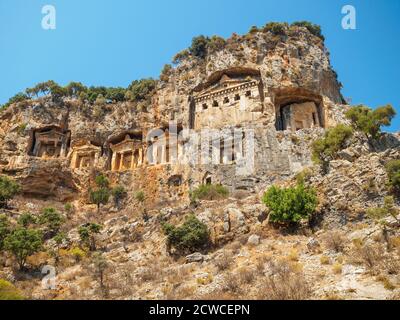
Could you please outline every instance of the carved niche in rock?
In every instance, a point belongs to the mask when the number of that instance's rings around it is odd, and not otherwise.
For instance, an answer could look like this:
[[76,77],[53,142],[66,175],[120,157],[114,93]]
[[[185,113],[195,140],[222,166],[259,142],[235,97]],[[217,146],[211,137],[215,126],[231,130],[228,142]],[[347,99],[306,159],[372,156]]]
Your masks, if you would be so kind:
[[71,158],[71,169],[79,169],[95,167],[96,166],[101,155],[102,150],[100,146],[95,145],[90,142],[84,144],[78,145],[73,147]]
[[142,135],[131,134],[127,133],[123,139],[116,139],[114,143],[110,143],[110,148],[112,152],[111,163],[111,171],[123,171],[132,170],[144,164],[144,156],[142,139]]
[[191,100],[191,104],[189,110],[189,120],[191,127],[195,129],[223,127],[227,125],[235,125],[256,120],[262,115],[264,100],[264,91],[259,70],[237,67],[216,72],[204,83],[196,88],[195,93]]
[[282,88],[273,90],[273,94],[274,98],[276,115],[276,130],[290,130],[295,131],[308,128],[319,127],[324,127],[325,119],[325,112],[323,104],[323,100],[321,96],[308,90],[300,88]]
[[31,137],[30,145],[31,145],[30,155],[46,159],[51,158],[67,157],[70,140],[70,131],[67,131],[55,126],[45,128],[33,130]]

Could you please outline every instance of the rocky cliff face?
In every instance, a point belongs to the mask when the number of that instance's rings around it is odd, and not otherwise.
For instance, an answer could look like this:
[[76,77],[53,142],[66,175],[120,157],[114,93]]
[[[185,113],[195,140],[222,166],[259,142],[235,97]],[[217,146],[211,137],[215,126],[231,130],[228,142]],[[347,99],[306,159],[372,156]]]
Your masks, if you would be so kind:
[[[291,175],[311,163],[308,148],[309,140],[319,134],[318,128],[311,129],[312,124],[301,121],[308,129],[298,135],[301,139],[293,138],[294,133],[279,130],[285,125],[295,125],[295,114],[290,121],[284,118],[286,114],[283,109],[288,104],[311,102],[315,112],[311,111],[315,127],[328,127],[343,121],[340,90],[340,86],[330,65],[329,56],[321,39],[313,35],[304,28],[290,28],[286,35],[274,35],[270,32],[257,32],[242,36],[234,35],[218,48],[209,51],[206,57],[187,56],[160,81],[147,106],[139,111],[137,104],[129,102],[109,103],[103,106],[91,106],[86,102],[70,98],[54,99],[48,97],[18,103],[1,112],[0,145],[1,151],[0,162],[3,172],[14,176],[25,185],[24,190],[27,194],[68,199],[77,198],[94,171],[108,172],[113,181],[124,179],[132,189],[145,189],[156,198],[165,199],[178,192],[168,187],[168,179],[177,175],[182,176],[183,189],[188,190],[202,182],[206,175],[211,175],[214,182],[222,183],[233,189],[254,189],[259,181],[271,181],[275,175]],[[234,162],[218,161],[212,165],[197,163],[194,167],[181,162],[173,162],[164,158],[157,163],[163,166],[148,166],[149,159],[144,159],[140,169],[116,173],[113,167],[111,144],[123,141],[127,133],[134,133],[142,141],[141,154],[147,155],[149,146],[155,140],[146,141],[149,132],[158,128],[164,131],[172,121],[180,133],[182,129],[193,129],[198,133],[205,130],[214,129],[220,130],[237,128],[254,131],[254,170],[249,174],[236,178]],[[33,155],[35,132],[52,126],[70,133],[66,155],[49,160]],[[69,169],[75,146],[90,142],[101,147],[100,157],[96,164],[82,170]],[[202,99],[210,99],[210,106],[204,111],[206,103],[201,104]],[[165,145],[161,145],[163,154],[167,153]],[[153,178],[160,180],[155,187]],[[52,182],[45,179],[50,173]],[[216,108],[212,103],[220,104]]]

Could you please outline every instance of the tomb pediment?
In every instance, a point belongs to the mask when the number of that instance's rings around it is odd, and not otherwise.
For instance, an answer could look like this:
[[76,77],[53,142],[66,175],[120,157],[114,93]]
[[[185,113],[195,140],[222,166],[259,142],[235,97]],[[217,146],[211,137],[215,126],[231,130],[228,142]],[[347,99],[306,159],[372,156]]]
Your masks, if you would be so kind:
[[233,89],[233,90],[237,89],[239,90],[241,86],[242,85],[246,84],[250,84],[253,82],[254,86],[257,83],[251,79],[244,80],[230,79],[228,76],[221,78],[221,81],[215,84],[200,92],[197,96],[198,97],[206,96],[207,95],[220,92],[222,93],[226,90]]

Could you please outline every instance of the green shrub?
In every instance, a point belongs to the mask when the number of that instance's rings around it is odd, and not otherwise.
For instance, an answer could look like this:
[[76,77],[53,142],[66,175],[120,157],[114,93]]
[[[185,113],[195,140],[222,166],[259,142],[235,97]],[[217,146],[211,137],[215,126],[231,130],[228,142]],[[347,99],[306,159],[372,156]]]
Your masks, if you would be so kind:
[[128,88],[128,90],[130,94],[128,95],[131,101],[141,101],[149,99],[149,98],[154,91],[156,87],[157,82],[153,79],[149,78],[149,79],[136,80],[132,82]]
[[79,98],[82,93],[86,93],[87,89],[88,88],[81,83],[79,82],[70,82],[66,87],[66,91],[68,95],[69,96],[75,98]]
[[53,83],[50,87],[50,94],[53,100],[56,101],[62,98],[62,97],[66,97],[68,94],[66,88],[58,85],[59,84]]
[[229,193],[228,189],[225,187],[221,185],[203,184],[198,187],[191,192],[191,199],[194,200],[213,200],[222,199],[228,197]]
[[385,167],[388,175],[388,183],[392,190],[396,192],[400,192],[400,160],[392,160],[387,163]]
[[110,266],[107,260],[104,255],[100,252],[95,252],[93,255],[92,259],[94,267],[95,275],[97,276],[99,283],[100,287],[104,290],[105,289],[104,282],[104,274],[106,270]]
[[189,47],[189,51],[191,55],[202,59],[206,57],[207,53],[208,44],[210,40],[209,39],[209,38],[202,35],[195,37],[192,39],[192,43],[190,49]]
[[263,30],[265,32],[270,32],[275,35],[284,35],[288,27],[288,24],[286,23],[275,22],[271,22],[266,24]]
[[270,209],[270,221],[276,223],[292,225],[296,225],[303,219],[305,219],[315,212],[318,202],[315,190],[311,188],[305,188],[303,184],[298,184],[296,187],[284,188],[273,186],[267,190],[262,199],[263,203]]
[[134,196],[135,200],[141,203],[143,203],[145,200],[145,193],[142,191],[137,191]]
[[100,212],[100,206],[108,203],[110,195],[109,185],[109,181],[107,177],[106,177],[102,174],[96,176],[95,181],[97,188],[94,190],[89,189],[89,196],[91,203],[96,204],[97,206],[98,212]]
[[393,197],[392,196],[388,196],[384,198],[384,203],[383,207],[369,208],[366,212],[367,216],[372,219],[378,221],[389,216],[391,216],[397,220],[397,217],[399,213],[395,206],[395,202]]
[[87,93],[87,100],[91,103],[95,103],[95,102],[99,95],[103,96],[104,98],[107,94],[107,88],[103,86],[95,87],[96,86],[92,86],[88,88]]
[[172,62],[175,65],[180,63],[185,59],[190,56],[190,54],[189,50],[186,49],[178,53],[173,57]]
[[161,80],[166,82],[168,81],[171,74],[172,68],[173,67],[169,64],[165,64],[161,72],[160,79]]
[[127,195],[126,191],[124,187],[120,185],[114,187],[111,192],[113,196],[115,206],[118,207],[119,207],[121,200]]
[[109,181],[107,177],[106,177],[102,174],[96,176],[95,181],[96,185],[101,188],[108,188],[109,184]]
[[7,202],[11,199],[19,192],[21,188],[20,185],[10,178],[9,178],[5,176],[0,176],[0,207],[5,207],[7,206]]
[[6,109],[7,108],[12,104],[24,101],[30,98],[25,94],[21,92],[19,93],[18,93],[9,99],[9,101],[3,105],[2,105],[0,109],[2,108]]
[[164,232],[167,236],[168,245],[176,248],[181,253],[193,252],[203,248],[209,243],[209,231],[206,225],[200,221],[193,215],[187,216],[185,221],[182,225],[177,227],[167,223],[164,223],[162,226]]
[[94,223],[89,223],[80,227],[79,227],[78,231],[82,244],[89,248],[92,252],[96,250],[96,242],[95,235],[100,233],[102,226],[98,224]]
[[[95,105],[100,106],[105,106],[107,102],[107,101],[103,95],[101,94],[99,94],[96,99],[94,103]],[[98,112],[98,116],[101,116],[102,115],[101,112]]]
[[317,139],[312,145],[312,158],[315,163],[328,163],[336,157],[338,151],[344,148],[347,141],[353,135],[353,131],[351,127],[341,124],[340,124],[335,127],[327,130],[323,138]]
[[80,262],[81,261],[85,258],[86,254],[86,252],[80,248],[78,247],[72,247],[68,252],[68,254],[74,258],[76,262]]
[[24,133],[27,127],[27,123],[22,123],[18,126],[17,131],[19,135],[22,135]]
[[47,207],[49,208],[44,208],[41,213],[38,220],[39,224],[43,225],[45,226],[45,230],[46,238],[55,236],[59,231],[62,225],[65,221],[64,217],[56,210],[51,207]]
[[89,193],[91,203],[96,204],[97,206],[97,211],[100,212],[100,207],[101,205],[105,205],[108,203],[110,195],[110,192],[108,188],[98,188],[100,189],[92,190]]
[[208,48],[209,52],[215,52],[221,50],[225,47],[226,43],[225,39],[221,37],[214,35],[209,40],[208,44]]
[[26,228],[37,223],[37,217],[29,213],[22,213],[19,217],[17,221],[18,225],[19,225]]
[[9,235],[11,231],[10,228],[10,224],[6,215],[2,214],[0,214],[0,250],[4,249],[3,248],[5,238]]
[[105,97],[107,101],[108,100],[114,102],[120,102],[125,101],[125,96],[127,89],[126,89],[119,87],[109,87],[111,88],[107,88],[107,92]]
[[9,282],[3,279],[0,279],[0,299],[1,301],[8,300],[23,300],[25,299],[19,290],[13,285]]
[[312,170],[308,168],[306,168],[304,169],[296,175],[296,180],[298,184],[303,184],[309,180],[312,176]]
[[368,139],[376,139],[380,137],[381,133],[381,126],[390,126],[392,120],[395,116],[396,112],[392,106],[388,105],[380,107],[374,110],[362,105],[360,105],[352,108],[346,112],[346,117],[351,121],[354,128],[362,132],[366,135]]
[[10,252],[14,255],[21,271],[25,266],[27,257],[28,257],[39,251],[42,247],[43,241],[41,232],[37,230],[22,227],[18,227],[9,234],[4,241],[4,248]]
[[325,39],[323,35],[322,34],[321,27],[318,25],[311,23],[307,21],[300,21],[292,23],[292,26],[303,27],[307,28],[308,31],[319,38],[324,41]]
[[254,26],[251,27],[249,31],[250,34],[256,33],[259,32],[259,31],[258,27],[254,25]]

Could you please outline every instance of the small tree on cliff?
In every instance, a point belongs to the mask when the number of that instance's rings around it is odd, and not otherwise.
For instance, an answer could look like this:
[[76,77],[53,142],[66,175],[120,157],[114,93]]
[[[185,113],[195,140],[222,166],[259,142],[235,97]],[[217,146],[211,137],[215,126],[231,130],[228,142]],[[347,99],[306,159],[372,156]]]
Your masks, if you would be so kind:
[[39,217],[39,223],[45,227],[45,238],[50,238],[55,236],[59,231],[65,220],[65,219],[58,211],[51,207],[48,207],[43,209],[41,214]]
[[102,228],[102,226],[98,224],[94,223],[88,223],[88,224],[81,226],[78,230],[79,235],[82,243],[85,246],[89,248],[89,250],[94,251],[96,250],[96,234],[99,234]]
[[10,224],[6,215],[2,214],[0,216],[0,250],[4,249],[3,248],[4,241],[11,231],[10,226]]
[[94,273],[97,278],[99,282],[100,288],[105,296],[107,296],[107,292],[106,287],[104,283],[104,280],[105,272],[109,266],[107,259],[103,256],[101,252],[95,252],[93,255],[93,263]]
[[5,176],[0,176],[0,207],[7,207],[8,201],[14,197],[20,190],[20,185],[13,180]]
[[90,200],[92,203],[97,205],[97,210],[99,214],[100,210],[100,206],[108,203],[110,195],[109,185],[109,181],[105,176],[101,174],[96,177],[95,182],[97,186],[98,187],[94,190],[90,190],[89,192]]
[[381,134],[381,126],[390,126],[393,118],[395,117],[396,113],[395,109],[391,105],[381,106],[374,110],[368,107],[363,105],[359,105],[352,108],[346,112],[346,117],[351,121],[354,128],[364,133],[369,141],[374,140],[379,138]]
[[318,139],[313,142],[312,147],[312,157],[313,161],[317,164],[322,164],[325,170],[331,160],[334,160],[338,152],[344,148],[353,134],[353,130],[351,127],[341,124],[340,124],[335,127],[327,130],[323,138]]
[[121,200],[125,198],[127,194],[125,189],[123,186],[119,185],[115,187],[114,187],[111,192],[112,193],[115,206],[115,207],[119,208],[120,206]]
[[17,261],[20,270],[24,270],[26,263],[26,259],[30,256],[39,251],[42,247],[43,241],[41,232],[37,230],[22,227],[18,227],[9,234],[4,241],[4,245],[5,249],[12,253],[15,257]]

